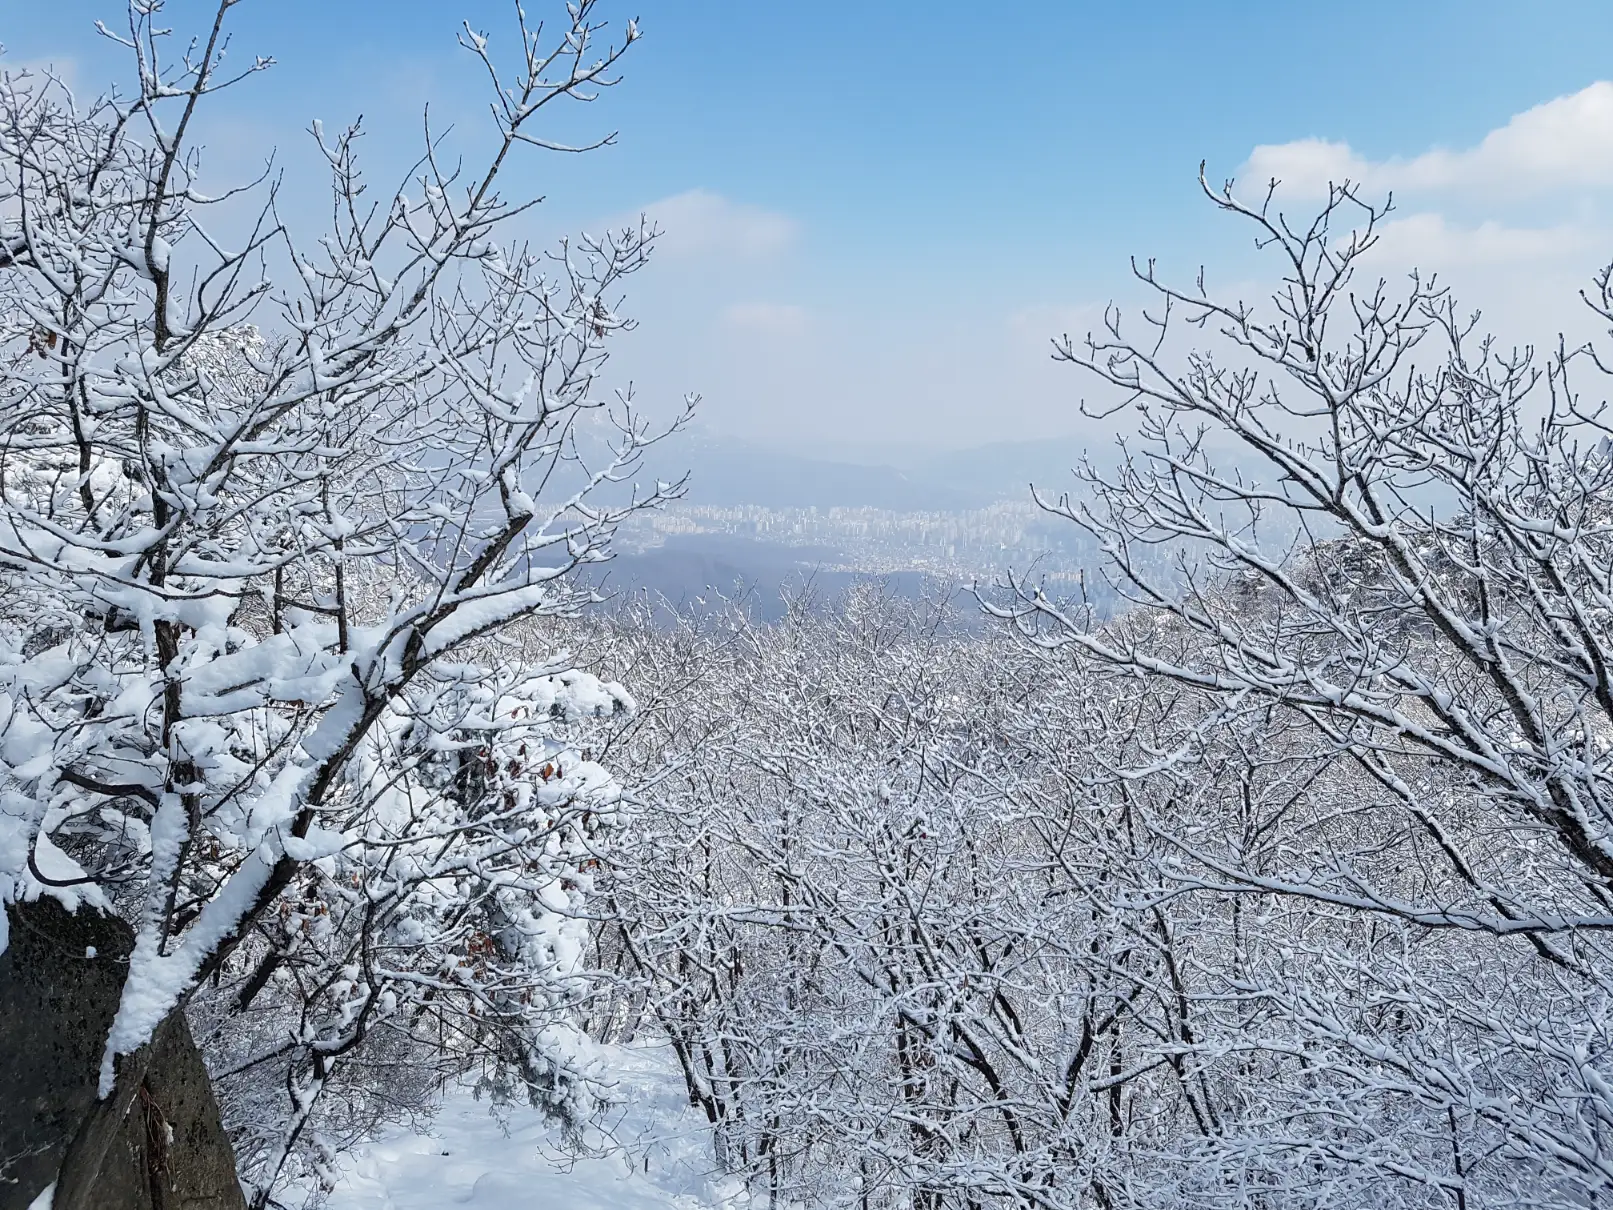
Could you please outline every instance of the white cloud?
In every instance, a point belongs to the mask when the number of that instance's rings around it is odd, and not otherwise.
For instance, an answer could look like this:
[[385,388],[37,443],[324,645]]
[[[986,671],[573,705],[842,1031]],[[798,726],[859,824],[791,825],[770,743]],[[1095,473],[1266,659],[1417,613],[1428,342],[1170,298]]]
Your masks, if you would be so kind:
[[1599,253],[1606,245],[1606,234],[1573,223],[1544,227],[1509,226],[1492,220],[1469,226],[1450,223],[1443,214],[1418,213],[1385,223],[1379,230],[1380,239],[1373,255],[1394,264],[1421,265],[1442,269],[1459,266],[1535,265]]
[[804,334],[809,326],[809,316],[805,309],[797,305],[762,302],[745,302],[727,306],[720,315],[724,325],[746,332],[774,337],[796,337]]
[[715,258],[750,261],[771,259],[791,249],[799,236],[799,224],[790,216],[730,199],[705,189],[693,189],[646,205],[642,211],[663,230],[656,249],[661,256],[680,258]]
[[1432,149],[1409,159],[1368,160],[1345,143],[1315,138],[1256,146],[1239,175],[1250,185],[1279,178],[1290,195],[1312,197],[1324,194],[1327,184],[1349,179],[1376,193],[1394,190],[1418,192],[1456,191],[1480,188],[1511,194],[1547,193],[1567,188],[1613,185],[1613,82],[1599,81],[1573,94],[1553,99],[1514,116],[1504,125],[1488,133],[1477,145],[1463,150]]
[[1314,138],[1309,138],[1282,144],[1257,145],[1237,175],[1246,187],[1264,187],[1270,181],[1277,180],[1289,195],[1304,197],[1325,196],[1327,187],[1347,180],[1365,184],[1374,169],[1346,144]]

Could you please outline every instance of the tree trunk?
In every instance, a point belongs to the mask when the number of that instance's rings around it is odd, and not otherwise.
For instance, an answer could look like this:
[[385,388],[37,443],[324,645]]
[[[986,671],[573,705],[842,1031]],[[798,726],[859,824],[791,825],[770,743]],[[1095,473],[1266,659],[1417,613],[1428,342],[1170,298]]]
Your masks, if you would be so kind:
[[121,1061],[118,1088],[105,1102],[95,1098],[102,1049],[121,995],[133,933],[123,920],[84,907],[74,914],[48,898],[35,902],[7,906],[11,942],[0,958],[0,1086],[9,1094],[0,1100],[0,1210],[25,1210],[55,1181],[54,1210],[244,1210],[245,1204],[207,1073],[181,1012],[164,1021],[151,1044]]

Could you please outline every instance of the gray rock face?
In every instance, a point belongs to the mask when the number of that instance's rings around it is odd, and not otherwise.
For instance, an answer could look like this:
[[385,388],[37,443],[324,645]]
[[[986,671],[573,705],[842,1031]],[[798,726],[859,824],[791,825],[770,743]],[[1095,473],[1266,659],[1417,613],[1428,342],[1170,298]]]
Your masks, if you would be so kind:
[[94,1096],[102,1050],[126,974],[133,933],[124,921],[86,908],[71,914],[52,900],[7,906],[11,941],[0,964],[0,1210],[25,1210],[42,1190],[57,1180],[56,1210],[245,1210],[229,1142],[223,1131],[208,1077],[182,1014],[171,1016],[150,1045],[120,1068],[120,1093],[107,1103]]
[[8,906],[10,943],[0,958],[0,1088],[6,1091],[0,1098],[0,1210],[25,1210],[34,1196],[54,1179],[67,1145],[95,1101],[95,1075],[126,972],[133,935],[125,922],[88,910],[70,914],[53,900]]

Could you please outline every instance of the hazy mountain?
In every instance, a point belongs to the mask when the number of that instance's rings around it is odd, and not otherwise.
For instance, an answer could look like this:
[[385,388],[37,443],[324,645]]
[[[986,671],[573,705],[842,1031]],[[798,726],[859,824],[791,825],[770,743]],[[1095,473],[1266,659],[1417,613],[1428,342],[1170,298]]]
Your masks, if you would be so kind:
[[[1074,482],[1072,470],[1090,450],[1086,440],[1065,438],[1030,441],[994,443],[972,448],[931,454],[915,464],[909,472],[917,481],[932,485],[935,489],[966,493],[975,507],[1001,499],[1028,499],[1033,482],[1044,495],[1069,490]],[[1098,442],[1089,452],[1100,466],[1113,458],[1111,441]]]
[[[886,584],[896,595],[915,597],[941,583],[919,571],[872,574],[828,569],[843,557],[831,548],[781,545],[723,534],[672,535],[662,546],[638,552],[618,554],[607,563],[590,570],[588,577],[600,591],[619,601],[644,592],[663,600],[673,609],[697,609],[701,603],[716,604],[719,598],[742,600],[760,619],[773,620],[783,614],[786,594],[793,596],[809,589],[821,598],[831,598],[857,583],[873,580]],[[943,590],[956,593],[960,586],[946,582]]]
[[969,506],[968,494],[926,479],[917,479],[889,465],[869,465],[808,457],[726,438],[697,435],[690,440],[654,451],[659,462],[679,466],[690,473],[689,503],[716,505],[757,505],[771,508],[858,506],[882,508],[895,511],[950,510]]
[[[695,430],[653,448],[640,479],[689,476],[688,494],[659,520],[622,537],[616,558],[597,572],[596,584],[618,596],[647,591],[677,605],[742,594],[764,618],[778,615],[784,593],[809,581],[826,596],[862,580],[881,579],[900,595],[912,595],[938,583],[951,592],[972,581],[987,582],[1008,566],[1066,573],[1088,561],[1082,534],[1071,525],[1049,519],[1030,506],[1030,483],[1053,497],[1076,484],[1070,469],[1081,461],[1087,443],[1076,439],[1006,442],[953,451],[887,447],[877,451],[892,461],[856,460],[857,447],[842,442],[845,460],[782,449]],[[1110,443],[1099,440],[1094,455],[1112,461]]]
[[[688,503],[717,506],[754,505],[772,508],[872,507],[901,512],[935,511],[946,512],[977,508],[1001,499],[1028,499],[1030,482],[1056,492],[1071,484],[1070,468],[1080,460],[1086,443],[1074,439],[997,443],[964,450],[941,452],[910,450],[899,464],[903,451],[893,447],[879,451],[894,458],[890,463],[820,457],[701,432],[668,441],[655,449],[646,463],[653,474],[669,479],[686,472],[690,475]],[[1106,447],[1094,452],[1107,457]]]

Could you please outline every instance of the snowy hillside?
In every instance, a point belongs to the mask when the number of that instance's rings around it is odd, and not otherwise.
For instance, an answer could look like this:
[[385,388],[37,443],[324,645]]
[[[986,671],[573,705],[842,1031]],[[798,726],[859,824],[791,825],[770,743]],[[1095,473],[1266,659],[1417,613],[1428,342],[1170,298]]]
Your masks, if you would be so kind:
[[680,1083],[664,1062],[671,1057],[658,1050],[619,1048],[607,1052],[620,1106],[607,1121],[619,1147],[603,1137],[592,1140],[605,1153],[575,1158],[560,1149],[557,1132],[536,1111],[521,1107],[497,1118],[466,1090],[452,1094],[426,1135],[401,1132],[362,1148],[344,1159],[342,1180],[328,1203],[329,1210],[436,1210],[449,1206],[469,1206],[481,1210],[530,1210],[533,1206],[576,1210],[703,1210],[741,1205],[744,1198],[736,1183],[712,1173],[710,1138],[699,1115],[690,1111]]

